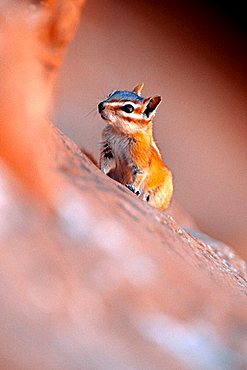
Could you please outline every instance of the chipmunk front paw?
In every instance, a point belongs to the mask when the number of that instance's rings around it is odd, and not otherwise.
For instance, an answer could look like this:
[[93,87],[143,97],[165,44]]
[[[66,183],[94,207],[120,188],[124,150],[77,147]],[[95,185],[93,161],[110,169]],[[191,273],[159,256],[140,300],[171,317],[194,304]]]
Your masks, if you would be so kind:
[[138,196],[140,195],[140,191],[133,186],[135,185],[130,184],[126,184],[125,186],[134,193]]

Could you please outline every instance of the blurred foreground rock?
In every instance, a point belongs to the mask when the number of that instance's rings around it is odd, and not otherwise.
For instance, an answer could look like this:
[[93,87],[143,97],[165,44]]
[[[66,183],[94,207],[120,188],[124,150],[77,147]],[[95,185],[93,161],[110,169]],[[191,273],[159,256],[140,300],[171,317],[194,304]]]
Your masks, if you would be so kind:
[[[0,369],[127,369],[179,369],[216,370],[245,369],[247,354],[246,265],[226,246],[188,228],[186,232],[180,224],[194,225],[187,214],[175,207],[172,218],[169,213],[163,213],[151,208],[126,189],[101,173],[64,134],[45,121],[47,90],[36,67],[35,61],[28,57],[30,41],[25,37],[22,70],[15,66],[16,50],[12,49],[14,37],[7,28],[0,38],[0,52],[3,57],[0,61],[1,86],[0,121],[1,138],[0,185]],[[11,69],[11,79],[6,68],[6,60]],[[31,89],[33,79],[40,88]],[[8,39],[8,48],[2,43],[3,37]],[[23,52],[23,48],[18,49],[18,55]]]

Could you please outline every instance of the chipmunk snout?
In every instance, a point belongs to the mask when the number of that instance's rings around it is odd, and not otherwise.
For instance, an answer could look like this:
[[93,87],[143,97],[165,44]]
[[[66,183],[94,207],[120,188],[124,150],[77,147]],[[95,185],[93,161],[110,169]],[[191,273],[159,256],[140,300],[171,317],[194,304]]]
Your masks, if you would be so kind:
[[104,109],[105,107],[104,102],[100,102],[98,105],[98,110],[100,114]]

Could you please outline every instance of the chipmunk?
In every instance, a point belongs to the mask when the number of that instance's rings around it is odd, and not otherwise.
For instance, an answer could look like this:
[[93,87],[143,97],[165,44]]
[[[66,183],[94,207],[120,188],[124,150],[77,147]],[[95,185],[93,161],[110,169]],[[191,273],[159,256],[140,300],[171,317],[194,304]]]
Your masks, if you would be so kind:
[[167,208],[170,202],[173,191],[173,185],[172,174],[163,162],[160,152],[153,138],[152,128],[153,124],[152,122],[157,108],[161,101],[161,96],[156,96],[145,98],[141,97],[141,92],[144,85],[143,83],[134,88],[133,91],[112,91],[109,96],[98,104],[98,110],[102,118],[106,121],[106,125],[103,129],[100,156],[100,167],[101,171],[117,181],[123,184],[141,198],[149,203],[153,207],[163,210]]

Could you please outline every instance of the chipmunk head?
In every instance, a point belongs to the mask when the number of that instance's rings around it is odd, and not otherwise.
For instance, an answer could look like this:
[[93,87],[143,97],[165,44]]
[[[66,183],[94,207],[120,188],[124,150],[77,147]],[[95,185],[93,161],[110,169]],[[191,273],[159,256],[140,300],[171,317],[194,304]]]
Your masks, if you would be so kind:
[[141,97],[141,91],[144,85],[143,83],[134,88],[133,91],[119,91],[115,90],[109,94],[109,96],[98,104],[98,109],[102,118],[110,124],[127,133],[131,133],[147,129],[150,125],[155,115],[156,110],[161,101],[161,96],[156,96],[145,98]]

